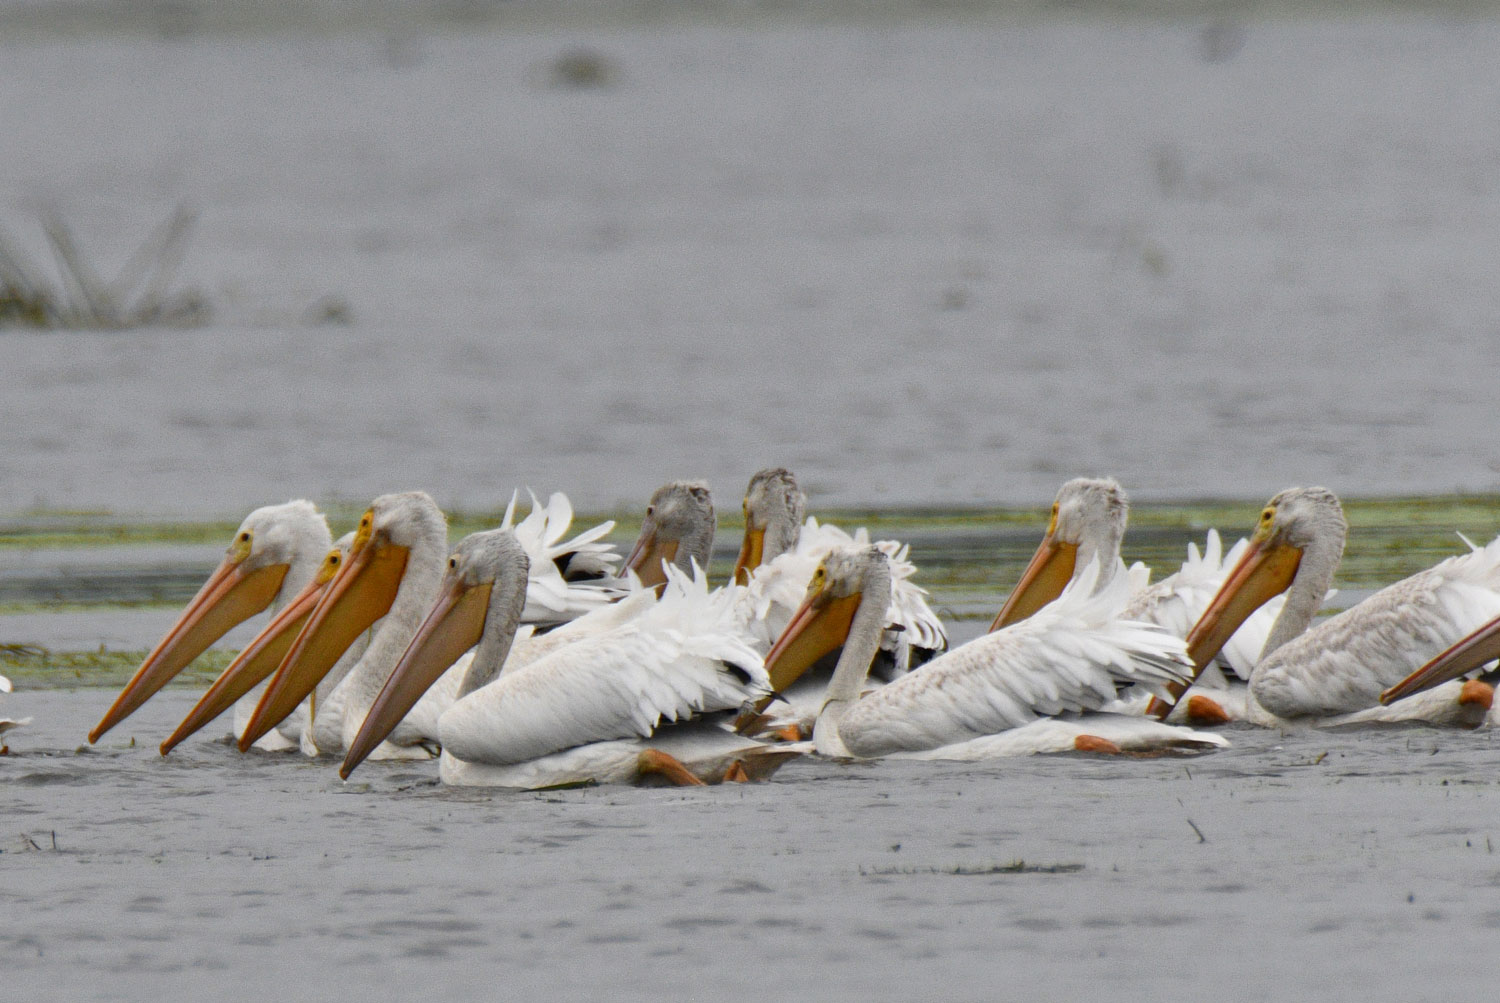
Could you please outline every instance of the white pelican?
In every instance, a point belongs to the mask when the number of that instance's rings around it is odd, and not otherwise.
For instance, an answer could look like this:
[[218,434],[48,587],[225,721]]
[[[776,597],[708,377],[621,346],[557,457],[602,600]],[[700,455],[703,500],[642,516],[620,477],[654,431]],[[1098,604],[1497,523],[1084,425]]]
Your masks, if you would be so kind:
[[310,501],[300,500],[256,509],[240,525],[222,561],[164,637],[149,654],[105,715],[89,734],[88,741],[94,743],[134,711],[230,629],[274,603],[301,591],[313,578],[332,541],[326,521]]
[[995,736],[1061,714],[1095,710],[1115,699],[1117,685],[1132,682],[1162,693],[1165,683],[1184,681],[1189,667],[1181,640],[1152,625],[1119,620],[1118,612],[1128,597],[1126,576],[1118,572],[1100,592],[1094,589],[1099,573],[1097,560],[1054,601],[1025,620],[955,648],[913,672],[861,697],[862,683],[878,644],[891,581],[887,557],[875,548],[833,551],[814,575],[803,604],[767,658],[769,677],[778,688],[805,668],[810,654],[831,639],[844,645],[814,730],[814,747],[824,755],[871,757],[898,754],[963,758],[1054,750],[1058,731],[1071,727],[1072,748],[1114,752],[1129,746],[1223,745],[1224,739],[1137,717],[1101,715],[1096,719],[1118,739],[1095,732],[1090,715],[1034,730],[1030,743],[1025,734],[1000,742]]
[[[244,752],[254,739],[291,713],[327,673],[347,648],[378,620],[383,620],[360,661],[351,669],[344,682],[372,700],[412,635],[436,592],[446,553],[446,519],[436,504],[424,491],[379,496],[362,516],[347,558],[339,567],[276,671],[239,743]],[[419,735],[401,745],[415,745],[427,736]]]
[[809,516],[802,522],[805,498],[791,472],[783,468],[767,468],[753,475],[744,500],[745,530],[732,581],[747,586],[755,619],[765,624],[768,644],[780,635],[800,601],[819,562],[834,548],[876,546],[891,560],[892,592],[876,673],[884,678],[898,677],[947,648],[947,630],[926,601],[926,592],[909,581],[917,569],[908,559],[909,547],[895,540],[870,541],[868,531],[861,527],[852,535]]
[[626,568],[637,575],[644,586],[659,586],[666,580],[663,563],[674,565],[683,570],[691,570],[694,561],[703,569],[708,568],[716,525],[716,517],[710,491],[706,483],[699,481],[673,481],[657,489],[649,502],[638,538],[626,560]]
[[[30,723],[32,719],[28,717],[23,719],[15,719],[0,717],[0,755],[6,754],[9,750],[3,739],[5,733],[15,728],[22,727]],[[0,674],[0,693],[12,693],[12,682],[6,677]]]
[[741,547],[735,563],[732,580],[741,585],[749,585],[751,571],[796,547],[800,536],[805,511],[806,497],[799,487],[793,474],[785,468],[766,468],[755,473],[750,480],[743,503],[744,529]]
[[733,608],[733,590],[708,591],[700,570],[692,578],[669,565],[662,596],[644,588],[619,605],[631,607],[629,616],[610,630],[584,636],[520,667],[506,664],[524,601],[528,557],[510,532],[492,531],[468,536],[452,553],[438,599],[372,708],[340,771],[346,778],[462,650],[475,646],[456,701],[440,718],[441,778],[448,784],[531,787],[581,782],[624,782],[659,773],[678,783],[750,778],[768,773],[796,751],[766,746],[698,720],[695,715],[734,710],[768,689],[760,654],[750,646]]
[[[499,528],[512,529],[528,557],[529,568],[521,620],[525,635],[512,650],[512,659],[519,662],[534,658],[590,629],[598,629],[622,615],[617,600],[629,592],[629,583],[615,576],[620,557],[612,545],[596,542],[613,531],[614,521],[607,521],[564,541],[573,517],[573,508],[564,493],[554,492],[544,506],[531,494],[531,512],[518,523],[514,522],[516,495],[512,497]],[[304,743],[304,751],[311,755],[346,750],[358,732],[374,696],[357,679],[332,690]],[[405,725],[397,740],[415,731],[436,743],[436,719],[455,699],[470,656],[460,656],[436,687],[429,689],[417,715]],[[389,759],[395,752],[388,744],[379,755]],[[533,628],[553,628],[542,634],[531,634]],[[389,675],[388,669],[381,678],[381,685]]]
[[[377,497],[360,521],[346,561],[337,569],[280,664],[245,734],[251,736],[281,720],[324,676],[354,640],[379,621],[369,640],[369,647],[314,715],[308,748],[333,752],[351,740],[436,594],[446,559],[446,519],[431,498],[421,491]],[[609,547],[593,542],[610,531],[612,523],[593,528],[565,544],[559,542],[573,513],[564,496],[556,493],[545,508],[534,503],[532,513],[515,530],[526,539],[538,558],[526,593],[525,618],[532,623],[559,623],[592,608],[604,606],[621,593],[612,581],[565,583],[557,562],[566,555],[580,555],[585,565],[609,567]],[[436,737],[436,719],[453,699],[463,669],[456,666],[447,682],[435,688],[395,733],[381,755],[426,757]],[[514,516],[514,500],[505,521]]]
[[1188,638],[1188,652],[1195,665],[1205,665],[1242,620],[1270,596],[1285,591],[1286,600],[1250,678],[1248,720],[1271,727],[1292,720],[1327,725],[1415,720],[1469,726],[1481,723],[1489,709],[1493,690],[1483,684],[1465,689],[1456,683],[1384,707],[1377,704],[1382,690],[1398,683],[1416,667],[1500,612],[1500,539],[1392,584],[1345,611],[1310,626],[1341,559],[1347,527],[1338,498],[1325,488],[1291,488],[1276,495],[1262,512],[1250,545]]
[[[835,549],[871,547],[868,532],[862,527],[852,535],[809,516],[802,522],[805,499],[792,474],[783,468],[769,468],[753,475],[744,500],[745,531],[733,578],[745,587],[737,602],[749,628],[759,636],[767,649],[786,629],[820,563]],[[908,559],[908,546],[886,539],[872,544],[888,556],[892,582],[891,595],[881,639],[871,671],[875,683],[897,678],[947,648],[947,630],[926,602],[926,592],[909,581],[916,569]],[[761,708],[764,717],[742,721],[742,730],[789,737],[809,734],[823,700],[836,644],[830,644],[820,657],[819,671],[806,672],[778,693],[781,701]]]
[[[1019,621],[1054,599],[1095,558],[1103,571],[1116,567],[1128,517],[1128,496],[1112,478],[1074,478],[1059,488],[1045,535],[1020,579],[990,627],[992,631]],[[1119,614],[1123,619],[1155,623],[1184,639],[1219,590],[1230,568],[1250,544],[1242,538],[1225,557],[1217,531],[1209,530],[1203,552],[1190,542],[1187,559],[1177,572],[1149,585],[1150,570],[1138,563],[1130,567],[1132,597]],[[1209,725],[1241,716],[1246,697],[1243,685],[1228,682],[1220,668],[1229,670],[1241,680],[1247,680],[1283,601],[1278,595],[1252,614],[1235,632],[1213,662],[1207,666],[1173,718]]]

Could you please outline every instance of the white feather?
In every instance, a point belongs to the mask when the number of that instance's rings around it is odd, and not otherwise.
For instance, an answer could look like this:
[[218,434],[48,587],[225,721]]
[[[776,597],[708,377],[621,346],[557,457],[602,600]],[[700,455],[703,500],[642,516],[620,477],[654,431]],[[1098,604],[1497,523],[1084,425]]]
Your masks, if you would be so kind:
[[931,749],[1025,725],[1041,717],[1097,709],[1114,699],[1117,685],[1134,682],[1159,693],[1167,682],[1183,681],[1190,667],[1181,641],[1155,625],[1118,619],[1129,596],[1129,577],[1121,566],[1108,585],[1092,596],[1099,570],[1093,561],[1054,601],[1024,621],[977,638],[854,703],[837,728],[845,745],[855,755],[872,756]]

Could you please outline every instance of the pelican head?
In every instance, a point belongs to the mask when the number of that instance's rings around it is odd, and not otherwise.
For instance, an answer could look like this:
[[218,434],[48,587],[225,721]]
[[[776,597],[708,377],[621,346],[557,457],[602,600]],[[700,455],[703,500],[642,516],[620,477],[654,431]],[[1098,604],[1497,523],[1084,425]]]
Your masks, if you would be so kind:
[[708,484],[700,481],[675,481],[662,486],[653,495],[648,505],[639,536],[626,562],[626,567],[638,575],[644,586],[662,585],[667,579],[661,565],[664,561],[690,571],[694,560],[704,569],[708,565],[717,521]]
[[[1015,588],[990,627],[991,632],[1024,619],[1059,596],[1078,570],[1097,557],[1101,568],[1114,569],[1128,515],[1128,498],[1122,487],[1112,478],[1075,478],[1062,485],[1055,499],[1046,533]],[[1107,576],[1099,585],[1107,584]]]
[[265,609],[282,591],[284,584],[299,590],[312,575],[332,540],[325,519],[310,501],[300,500],[257,509],[248,515],[237,530],[220,563],[159,644],[150,653],[98,725],[88,735],[91,744],[126,718],[194,659],[236,625]]
[[1325,487],[1289,488],[1275,495],[1262,510],[1247,549],[1187,637],[1188,653],[1198,671],[1207,664],[1251,614],[1274,595],[1293,589],[1268,639],[1262,657],[1306,627],[1340,560],[1348,528],[1338,497]]
[[[423,491],[381,495],[362,516],[347,558],[334,574],[261,699],[239,743],[242,752],[288,715],[312,690],[354,640],[391,610],[405,590],[409,595],[436,580],[446,543],[446,519],[432,498]],[[409,575],[409,564],[422,565],[423,575]]]
[[524,607],[530,562],[523,546],[511,530],[495,530],[469,535],[450,554],[437,599],[390,675],[350,746],[339,774],[345,778],[384,740],[430,687],[470,648],[480,645],[459,695],[466,695],[496,676],[506,657]]
[[745,525],[743,541],[736,561],[732,581],[748,585],[750,574],[754,569],[796,546],[804,514],[806,498],[792,473],[784,468],[766,468],[754,474],[749,483],[743,504]]
[[[814,572],[801,605],[767,655],[765,662],[773,690],[782,692],[823,656],[846,644],[855,628],[854,622],[866,596],[870,596],[882,620],[889,601],[891,576],[888,557],[876,547],[834,549]],[[863,667],[866,672],[875,653],[872,648]],[[878,648],[878,628],[873,641]]]

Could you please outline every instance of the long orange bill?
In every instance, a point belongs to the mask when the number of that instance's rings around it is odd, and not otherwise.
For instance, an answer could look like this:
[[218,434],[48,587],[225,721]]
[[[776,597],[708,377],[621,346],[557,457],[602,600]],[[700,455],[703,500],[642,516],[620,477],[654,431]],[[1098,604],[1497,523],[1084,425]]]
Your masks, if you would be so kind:
[[227,557],[204,584],[174,625],[147,657],[101,720],[87,736],[92,744],[131,714],[197,657],[234,627],[267,607],[279,591],[289,567],[286,563],[268,565],[246,572],[240,562]]
[[272,673],[281,662],[327,587],[329,579],[315,579],[274,617],[221,674],[168,739],[160,745],[160,754],[165,756],[178,744],[211,722]]
[[765,664],[774,691],[782,692],[823,656],[839,648],[845,643],[862,595],[857,592],[849,596],[831,598],[822,593],[809,596],[799,608],[766,657]]
[[1027,618],[1059,596],[1070,581],[1075,571],[1078,548],[1076,544],[1058,541],[1050,531],[1044,538],[1014,589],[990,626],[991,632]]
[[751,572],[763,563],[765,530],[761,528],[753,528],[747,520],[742,545],[736,559],[731,581],[741,585],[748,585]]
[[666,582],[666,575],[662,566],[663,562],[671,563],[675,560],[679,541],[662,539],[653,528],[644,529],[626,560],[626,567],[638,575],[643,586],[657,586]]
[[428,689],[468,650],[478,643],[484,629],[492,587],[490,583],[469,587],[455,580],[446,584],[434,606],[418,630],[370,709],[340,768],[340,776],[345,779],[395,728]]
[[355,639],[390,610],[403,576],[410,550],[379,539],[358,541],[349,557],[328,587],[274,675],[238,744],[243,752],[297,708]]
[[1500,617],[1497,617],[1455,643],[1404,679],[1381,694],[1380,703],[1386,704],[1425,690],[1471,671],[1500,656]]
[[[1193,679],[1216,656],[1234,633],[1261,605],[1290,586],[1300,564],[1302,552],[1296,547],[1253,539],[1249,547],[1186,638],[1187,655],[1193,664]],[[1148,712],[1164,720],[1191,683],[1185,684],[1168,683],[1166,688],[1173,698],[1171,703],[1154,698]]]

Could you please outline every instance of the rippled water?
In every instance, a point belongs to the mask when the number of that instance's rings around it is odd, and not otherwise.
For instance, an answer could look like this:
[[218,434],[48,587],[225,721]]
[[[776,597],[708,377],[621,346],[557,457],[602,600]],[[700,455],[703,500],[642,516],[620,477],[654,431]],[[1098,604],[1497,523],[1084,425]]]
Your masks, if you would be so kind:
[[[1074,472],[1114,472],[1140,497],[1262,497],[1290,482],[1321,481],[1347,494],[1495,488],[1500,482],[1490,416],[1500,248],[1499,26],[1491,21],[1251,21],[1210,45],[1202,22],[666,25],[649,29],[557,27],[472,33],[113,37],[0,41],[0,215],[16,241],[38,246],[34,209],[56,205],[107,272],[179,201],[202,210],[184,278],[210,296],[217,320],[206,330],[0,336],[0,512],[36,506],[223,515],[294,495],[362,500],[384,490],[426,487],[445,504],[497,505],[517,482],[567,490],[586,508],[639,503],[664,478],[695,474],[734,491],[768,461],[795,467],[823,504],[1039,502]],[[555,86],[554,61],[582,45],[604,60],[605,87]],[[328,296],[347,304],[347,325],[312,326],[308,309]]]
[[[367,763],[347,786],[329,762],[237,753],[224,743],[195,738],[164,761],[153,745],[187,709],[192,694],[170,690],[154,699],[99,751],[73,752],[111,694],[88,691],[30,694],[38,726],[11,739],[19,754],[0,759],[6,802],[0,837],[0,953],[9,995],[28,1000],[378,996],[682,999],[810,995],[826,1000],[1060,998],[1285,1000],[1289,986],[1325,1000],[1485,998],[1494,977],[1486,959],[1499,919],[1493,732],[1453,734],[1422,728],[1334,733],[1231,730],[1232,749],[1188,761],[1042,757],[987,764],[794,762],[767,784],[686,790],[610,788],[532,794],[438,788],[430,765]],[[1064,873],[985,873],[1020,861]]]

